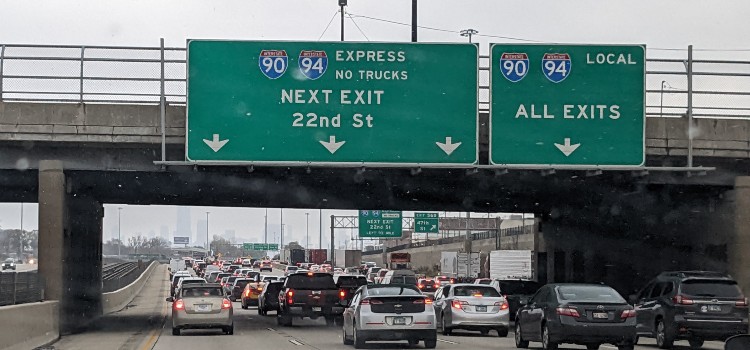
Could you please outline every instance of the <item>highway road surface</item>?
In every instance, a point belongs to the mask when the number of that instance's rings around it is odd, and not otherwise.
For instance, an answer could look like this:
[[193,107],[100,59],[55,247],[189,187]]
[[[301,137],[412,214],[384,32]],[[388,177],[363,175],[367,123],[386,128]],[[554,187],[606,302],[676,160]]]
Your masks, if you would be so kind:
[[[234,303],[235,335],[223,335],[220,330],[184,330],[180,336],[172,336],[171,331],[170,304],[164,301],[169,292],[166,265],[162,265],[152,276],[148,284],[127,309],[107,316],[94,328],[88,332],[64,337],[53,346],[56,350],[75,349],[98,349],[168,350],[244,349],[248,348],[274,350],[295,349],[354,349],[342,344],[341,328],[325,326],[325,320],[295,319],[294,327],[278,327],[273,311],[269,316],[259,316],[255,307],[245,310],[241,309],[239,302]],[[482,336],[477,333],[456,331],[452,336],[438,336],[438,349],[515,349],[512,331],[506,339],[495,336]],[[404,342],[368,343],[368,349],[406,349],[411,348]],[[636,349],[657,349],[653,339],[643,339]],[[706,342],[704,349],[718,350],[723,348],[723,344],[718,342]],[[674,349],[685,350],[689,349],[687,342],[677,342]],[[562,345],[560,349],[586,349],[582,346]],[[529,349],[541,349],[541,343],[532,343]],[[599,349],[614,350],[615,346],[603,345]],[[281,275],[283,271],[274,269],[273,275]],[[425,348],[421,342],[416,348]]]

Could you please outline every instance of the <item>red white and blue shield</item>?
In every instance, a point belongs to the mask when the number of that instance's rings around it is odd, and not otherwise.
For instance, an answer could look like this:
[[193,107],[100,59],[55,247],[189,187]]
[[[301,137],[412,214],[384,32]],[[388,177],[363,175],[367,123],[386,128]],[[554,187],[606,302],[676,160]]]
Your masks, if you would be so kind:
[[282,76],[285,72],[288,66],[288,57],[285,50],[262,50],[259,56],[259,66],[262,73],[270,79],[276,79]]
[[546,78],[554,83],[558,83],[564,80],[569,76],[571,69],[571,59],[569,54],[565,53],[547,53],[543,56],[542,65],[543,72]]
[[315,80],[321,77],[326,72],[327,68],[328,59],[325,51],[307,50],[303,50],[300,54],[298,62],[300,71],[310,80]]
[[523,79],[528,72],[529,64],[529,59],[527,53],[502,53],[500,60],[500,68],[501,72],[505,78],[512,82],[517,82]]

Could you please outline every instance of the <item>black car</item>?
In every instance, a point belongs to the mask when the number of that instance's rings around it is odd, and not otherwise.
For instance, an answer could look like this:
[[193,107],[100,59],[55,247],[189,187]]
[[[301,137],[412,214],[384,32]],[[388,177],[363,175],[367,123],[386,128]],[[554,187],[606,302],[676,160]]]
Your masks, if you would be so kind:
[[232,285],[228,288],[229,292],[228,294],[230,301],[234,302],[240,299],[243,291],[248,283],[253,280],[245,278],[239,277],[233,280]]
[[649,283],[635,295],[630,298],[634,304],[637,314],[637,336],[656,338],[657,346],[663,349],[671,348],[675,340],[688,340],[691,348],[697,349],[702,347],[704,340],[724,340],[733,335],[748,333],[748,302],[738,286],[736,281],[726,274],[706,271],[678,271],[662,273]]
[[343,299],[348,304],[351,299],[358,288],[363,285],[367,285],[367,279],[362,275],[334,275],[334,281],[337,287],[339,287],[340,293],[344,293]]
[[258,315],[267,315],[268,311],[278,311],[279,305],[279,294],[283,288],[284,283],[282,282],[273,281],[266,284],[265,285],[263,290],[259,296],[258,305]]
[[425,294],[430,295],[434,295],[435,291],[440,287],[440,284],[436,281],[432,279],[419,279],[417,285],[420,290]]
[[543,349],[557,349],[558,344],[565,343],[585,345],[590,349],[598,349],[601,343],[615,344],[619,350],[633,350],[635,337],[636,312],[617,291],[606,285],[584,284],[549,284],[540,288],[530,300],[518,310],[516,317],[515,343],[518,348],[527,348],[530,341],[542,342]]
[[514,320],[518,309],[521,307],[520,300],[528,300],[543,284],[529,280],[522,280],[518,279],[514,280],[505,280],[497,279],[491,281],[489,284],[497,289],[501,294],[505,296],[508,302],[511,321]]

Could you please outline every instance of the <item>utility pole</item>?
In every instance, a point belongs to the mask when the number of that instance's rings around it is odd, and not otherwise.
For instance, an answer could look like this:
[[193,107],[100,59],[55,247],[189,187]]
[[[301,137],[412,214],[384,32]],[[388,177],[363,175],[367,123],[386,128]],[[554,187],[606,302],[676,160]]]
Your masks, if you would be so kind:
[[280,260],[284,261],[284,249],[283,245],[284,241],[284,233],[283,214],[283,208],[280,208],[280,219],[281,223],[280,242],[280,247],[279,245],[280,251],[280,255],[282,259]]
[[122,244],[121,237],[121,210],[123,209],[122,207],[118,207],[118,258],[121,254],[121,248]]
[[472,36],[477,34],[479,33],[477,30],[473,29],[470,28],[470,29],[461,30],[460,33],[461,36],[468,37],[469,41],[469,43],[472,43]]
[[341,27],[340,29],[341,31],[340,36],[341,34],[340,41],[345,41],[344,32],[344,28],[345,28],[344,24],[345,14],[345,6],[347,6],[347,0],[338,0],[338,1],[340,8],[340,12],[341,16],[340,21],[341,19]]
[[412,0],[412,18],[411,41],[413,42],[417,42],[417,0]]
[[206,252],[207,257],[209,254],[209,216],[210,212],[206,211]]
[[306,218],[306,240],[305,249],[308,250],[309,248],[309,217],[310,213],[308,211],[306,214],[305,212]]
[[268,240],[267,242],[268,236],[268,210],[266,207],[265,211],[264,222],[265,222],[264,239],[264,243],[267,244],[268,244]]
[[322,220],[322,209],[319,209],[319,249],[322,249],[322,227],[323,229]]

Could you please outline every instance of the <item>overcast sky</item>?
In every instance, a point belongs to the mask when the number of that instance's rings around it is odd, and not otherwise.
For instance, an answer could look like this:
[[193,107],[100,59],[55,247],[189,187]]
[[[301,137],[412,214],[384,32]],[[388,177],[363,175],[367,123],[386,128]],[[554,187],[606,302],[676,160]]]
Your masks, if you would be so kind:
[[[750,0],[701,1],[693,0],[574,0],[516,1],[420,0],[419,5],[419,25],[442,30],[419,29],[419,41],[451,42],[467,40],[455,32],[472,27],[480,32],[473,40],[480,43],[480,52],[487,54],[488,43],[526,42],[509,38],[546,42],[579,43],[647,44],[649,57],[684,57],[687,45],[694,44],[697,58],[750,58],[750,20]],[[338,10],[337,0],[284,1],[230,0],[203,1],[191,0],[46,0],[0,0],[0,43],[11,44],[125,45],[157,46],[160,38],[165,38],[167,46],[183,47],[188,38],[263,40],[339,40],[339,18],[331,20]],[[385,21],[408,23],[411,18],[411,0],[349,0],[347,11],[354,19],[346,18],[346,39],[353,41],[410,41],[410,27]],[[264,209],[193,207],[191,228],[195,231],[195,222],[209,211],[211,232],[222,233],[227,229],[235,230],[238,236],[260,236],[263,231]],[[170,233],[175,227],[177,210],[173,207],[145,207],[125,206],[122,212],[122,231],[147,233],[152,230],[158,234],[162,225],[168,225]],[[17,228],[20,224],[20,204],[0,204],[0,228]],[[305,210],[287,210],[284,219],[297,239],[305,236]],[[117,205],[109,205],[105,209],[104,238],[109,238],[117,224]],[[36,204],[26,204],[24,216],[24,229],[37,229]],[[310,232],[317,234],[318,210],[310,210]],[[279,209],[269,211],[269,221],[279,223]],[[325,211],[322,216],[353,214],[357,212]]]

